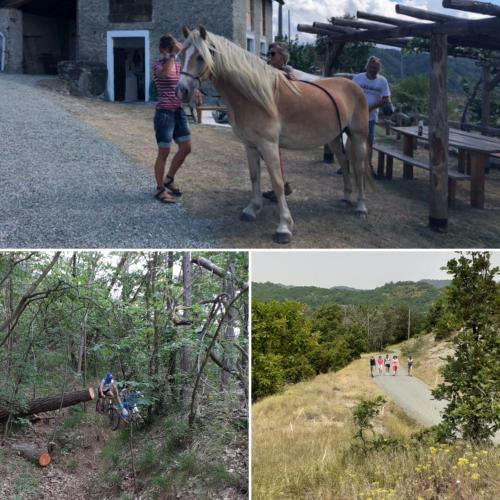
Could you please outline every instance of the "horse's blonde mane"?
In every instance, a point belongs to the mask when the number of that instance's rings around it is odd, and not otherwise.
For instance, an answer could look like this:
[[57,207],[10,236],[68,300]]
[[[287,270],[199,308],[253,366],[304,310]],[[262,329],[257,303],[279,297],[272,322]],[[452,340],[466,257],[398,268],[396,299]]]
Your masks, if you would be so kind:
[[207,40],[203,39],[196,29],[190,33],[188,40],[201,55],[214,79],[230,80],[231,84],[249,100],[258,104],[273,117],[278,113],[275,100],[275,93],[279,83],[284,82],[294,93],[299,93],[298,87],[281,72],[267,64],[257,56],[245,50],[223,37],[207,32]]

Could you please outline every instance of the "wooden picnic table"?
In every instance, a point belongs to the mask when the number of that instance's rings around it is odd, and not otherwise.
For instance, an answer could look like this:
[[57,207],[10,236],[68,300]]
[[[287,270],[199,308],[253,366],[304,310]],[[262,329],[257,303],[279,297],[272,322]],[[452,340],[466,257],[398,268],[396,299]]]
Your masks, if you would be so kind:
[[[490,137],[479,136],[473,133],[468,132],[456,129],[449,129],[449,140],[448,145],[456,148],[461,152],[470,156],[471,170],[471,206],[483,209],[485,198],[485,172],[489,155],[496,153],[500,153],[500,141]],[[403,152],[409,156],[413,156],[414,144],[415,139],[428,142],[428,126],[423,127],[422,135],[418,135],[418,126],[408,126],[406,127],[392,127],[393,130],[403,135]],[[413,166],[404,164],[404,178],[413,178]]]

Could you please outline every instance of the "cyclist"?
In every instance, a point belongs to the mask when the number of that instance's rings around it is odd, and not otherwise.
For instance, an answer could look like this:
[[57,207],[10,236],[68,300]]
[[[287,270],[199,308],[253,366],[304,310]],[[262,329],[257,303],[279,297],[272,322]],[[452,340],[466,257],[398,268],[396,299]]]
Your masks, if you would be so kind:
[[110,394],[113,399],[118,398],[118,393],[115,386],[112,373],[108,372],[105,376],[101,381],[98,390],[98,398],[99,396],[98,405],[99,411],[104,411],[104,399]]

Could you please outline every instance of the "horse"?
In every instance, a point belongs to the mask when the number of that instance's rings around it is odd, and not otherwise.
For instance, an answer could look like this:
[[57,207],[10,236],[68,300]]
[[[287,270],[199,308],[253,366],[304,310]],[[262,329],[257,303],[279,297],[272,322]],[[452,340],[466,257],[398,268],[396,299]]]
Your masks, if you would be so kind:
[[[359,216],[366,217],[364,182],[370,179],[367,162],[368,106],[362,88],[348,79],[338,77],[321,79],[311,83],[290,80],[280,71],[272,67],[256,56],[223,37],[210,33],[202,26],[192,31],[183,26],[185,40],[180,55],[184,58],[176,91],[177,98],[185,102],[189,101],[203,80],[211,80],[227,106],[229,122],[234,132],[242,141],[246,150],[252,186],[252,197],[249,204],[241,211],[240,220],[254,221],[264,205],[260,185],[260,159],[265,162],[278,203],[280,221],[274,236],[274,241],[283,244],[290,242],[294,223],[284,195],[284,184],[280,169],[279,148],[294,149],[307,149],[329,144],[339,161],[343,171],[344,190],[341,206],[351,206],[352,189],[350,171],[352,165],[358,192],[356,211]],[[343,131],[348,135],[345,150],[342,139]]]

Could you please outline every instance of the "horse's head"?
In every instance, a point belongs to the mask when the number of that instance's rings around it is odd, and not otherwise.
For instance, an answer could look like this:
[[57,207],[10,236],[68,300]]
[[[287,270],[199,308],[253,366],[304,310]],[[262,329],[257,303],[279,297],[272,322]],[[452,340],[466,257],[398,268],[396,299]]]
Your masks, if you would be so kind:
[[185,26],[183,26],[183,33],[186,40],[183,45],[181,53],[183,56],[183,65],[178,84],[176,88],[176,94],[179,99],[185,102],[191,101],[194,92],[200,85],[202,80],[209,78],[210,74],[210,68],[212,64],[212,59],[209,47],[207,30],[202,26],[199,27],[199,31],[191,31]]

